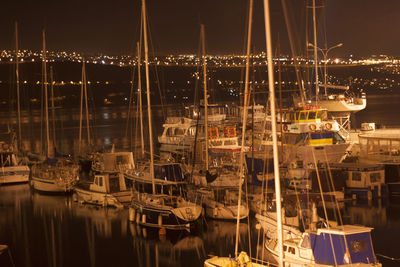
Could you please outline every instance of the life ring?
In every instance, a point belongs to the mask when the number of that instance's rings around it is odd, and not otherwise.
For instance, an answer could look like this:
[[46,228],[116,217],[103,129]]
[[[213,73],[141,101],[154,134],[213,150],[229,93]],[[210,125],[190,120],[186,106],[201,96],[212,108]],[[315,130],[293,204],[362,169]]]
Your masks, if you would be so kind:
[[284,131],[288,131],[288,127],[285,123],[285,125],[283,125],[283,129]]
[[212,139],[218,138],[218,129],[216,128],[209,128],[208,130],[209,138]]
[[332,129],[332,124],[330,123],[326,123],[325,125],[325,129],[330,130]]
[[234,127],[232,126],[226,126],[228,127],[224,127],[224,136],[227,137],[234,137],[236,136],[236,132]]
[[311,124],[310,123],[309,128],[311,131],[315,131],[317,127],[316,126],[315,124]]

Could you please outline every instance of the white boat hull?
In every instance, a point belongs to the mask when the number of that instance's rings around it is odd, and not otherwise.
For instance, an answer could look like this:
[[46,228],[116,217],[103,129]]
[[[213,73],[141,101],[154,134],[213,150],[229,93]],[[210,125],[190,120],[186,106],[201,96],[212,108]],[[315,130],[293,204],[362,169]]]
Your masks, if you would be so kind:
[[38,191],[50,193],[66,193],[71,192],[73,188],[69,186],[62,183],[58,183],[55,179],[44,179],[32,176],[32,180],[31,183],[33,188]]
[[[206,206],[205,210],[206,212],[206,216],[213,219],[228,220],[236,220],[237,218],[237,213],[238,207],[237,205],[229,206],[225,206],[221,205],[220,207],[216,206],[214,207],[210,206]],[[244,219],[248,217],[249,213],[249,209],[241,204],[240,210],[240,214],[239,219]]]
[[30,170],[28,166],[9,166],[11,167],[6,167],[0,168],[0,184],[17,183],[28,182],[29,178]]
[[316,103],[320,106],[327,109],[330,112],[356,112],[365,109],[366,105],[366,99],[356,99],[357,101],[356,100],[357,103],[345,101],[346,100],[320,100]]
[[[268,216],[259,214],[255,215],[257,221],[259,222],[265,233],[268,238],[277,238],[277,228],[276,217],[272,218]],[[283,238],[286,239],[298,236],[301,236],[301,232],[299,229],[298,224],[298,217],[293,218],[297,221],[297,226],[288,222],[282,224],[283,234]],[[286,216],[284,220],[287,220]]]
[[110,206],[119,207],[117,208],[123,207],[124,202],[125,203],[129,203],[131,199],[132,195],[131,196],[131,191],[127,190],[116,193],[110,193],[98,192],[90,190],[83,189],[78,187],[74,188],[78,198],[77,200],[80,202],[104,206]]

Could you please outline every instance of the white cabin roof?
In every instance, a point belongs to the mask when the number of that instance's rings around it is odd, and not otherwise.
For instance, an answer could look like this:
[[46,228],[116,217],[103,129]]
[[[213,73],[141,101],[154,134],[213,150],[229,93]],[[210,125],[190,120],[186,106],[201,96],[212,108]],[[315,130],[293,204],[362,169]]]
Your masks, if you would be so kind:
[[343,235],[348,235],[361,233],[370,232],[374,229],[372,228],[359,225],[341,225],[343,226],[339,226],[332,228],[332,227],[328,229],[329,228],[321,228],[317,229],[317,234],[319,235],[322,233],[330,234]]

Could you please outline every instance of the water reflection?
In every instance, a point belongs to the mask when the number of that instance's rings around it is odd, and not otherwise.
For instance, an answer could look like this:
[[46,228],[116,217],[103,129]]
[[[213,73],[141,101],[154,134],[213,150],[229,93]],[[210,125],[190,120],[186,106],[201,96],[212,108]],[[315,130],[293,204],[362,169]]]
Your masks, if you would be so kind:
[[[159,235],[158,230],[143,228],[128,222],[128,211],[81,204],[73,201],[71,196],[64,196],[44,195],[31,191],[29,184],[0,186],[0,244],[8,244],[13,255],[16,266],[48,267],[59,266],[192,266],[203,266],[203,260],[209,255],[233,255],[235,247],[236,227],[235,222],[209,220],[204,223],[204,228],[196,232],[169,232],[165,235]],[[379,200],[374,202],[346,202],[341,211],[345,223],[360,224],[376,228],[372,232],[372,236],[376,253],[398,257],[398,240],[400,240],[400,202],[392,200],[388,201]],[[262,235],[258,236],[252,220],[250,224],[252,246],[252,255],[268,259],[268,255],[262,247],[256,245],[258,237],[262,242]],[[240,241],[239,250],[249,250],[248,224],[242,222],[239,226]],[[385,262],[384,266],[396,266],[389,262]]]
[[[227,253],[234,253],[235,249],[236,229],[236,223],[230,221],[208,220],[206,230],[202,234],[202,239],[207,240],[208,246],[208,254],[217,255],[227,255]],[[248,227],[246,223],[239,223],[239,247],[242,249],[247,250],[249,245],[248,240]]]
[[379,227],[386,226],[388,221],[387,218],[387,212],[386,208],[387,202],[385,199],[379,199],[372,202],[372,201],[357,202],[355,201],[346,203],[345,212],[346,216],[345,218],[347,224],[361,224],[366,226]]
[[[141,145],[137,130],[137,113],[132,113],[129,118],[129,124],[128,126],[127,107],[102,107],[96,111],[96,114],[89,114],[91,132],[90,135],[91,143],[96,145],[96,149],[109,149],[113,144],[117,149],[130,150]],[[55,125],[56,145],[58,151],[65,154],[75,154],[78,150],[79,123],[80,113],[79,109],[57,109]],[[24,112],[22,115],[22,138],[21,143],[24,149],[36,153],[40,153],[43,149],[43,134],[41,134],[42,123],[40,110],[32,110],[31,113]],[[154,117],[155,123],[153,127],[154,141],[156,141],[157,136],[161,134],[162,126],[164,121],[160,108],[155,108]],[[10,119],[9,114],[4,113],[0,113],[0,127],[6,129]],[[87,147],[86,125],[84,122],[83,127],[83,146]],[[145,141],[148,144],[148,128],[144,129]],[[16,124],[15,117],[13,123]]]
[[[74,218],[85,219],[86,228],[89,223],[90,230],[95,232],[97,236],[104,238],[112,238],[113,234],[118,234],[123,237],[127,236],[128,210],[121,210],[113,208],[82,204],[74,203],[73,208],[73,214]],[[114,226],[118,225],[119,232],[115,233],[116,227],[114,227],[114,233],[113,232],[113,224]]]
[[159,230],[157,229],[142,227],[134,223],[130,223],[130,232],[132,236],[132,245],[137,263],[134,265],[141,266],[187,266],[187,262],[193,261],[200,262],[206,255],[203,241],[200,237],[191,235],[185,231],[169,231],[165,234],[159,234]]

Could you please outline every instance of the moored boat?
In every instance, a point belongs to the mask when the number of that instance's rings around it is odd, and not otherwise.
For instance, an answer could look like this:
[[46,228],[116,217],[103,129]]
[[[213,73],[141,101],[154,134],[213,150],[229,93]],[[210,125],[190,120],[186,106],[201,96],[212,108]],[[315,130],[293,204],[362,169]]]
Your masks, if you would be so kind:
[[131,200],[129,214],[130,212],[130,220],[144,226],[169,229],[174,230],[179,230],[190,229],[198,221],[202,214],[202,207],[191,202],[180,196],[169,195],[165,194],[152,194],[135,192],[133,195]]
[[[374,252],[370,232],[374,229],[369,227],[350,225],[343,225],[341,226],[316,229],[304,232],[301,237],[291,238],[284,240],[283,247],[285,266],[367,266],[382,266],[377,260]],[[268,243],[264,246],[275,258],[279,258],[278,254],[277,239],[270,239]]]
[[206,188],[199,188],[193,196],[200,199],[205,211],[205,215],[210,218],[214,219],[225,220],[236,220],[239,212],[239,219],[241,220],[247,218],[249,215],[249,209],[246,204],[242,204],[238,209],[237,200],[237,188],[229,188],[211,187]]
[[79,166],[69,161],[64,159],[60,160],[56,159],[56,163],[50,164],[46,163],[32,166],[31,183],[32,187],[36,190],[41,192],[50,193],[67,193],[72,192],[73,188],[79,179]]
[[114,206],[120,208],[125,204],[129,203],[132,196],[131,191],[127,189],[125,184],[125,180],[122,173],[116,172],[105,172],[101,173],[95,173],[93,178],[93,182],[87,183],[79,183],[75,188],[76,196],[76,200],[80,202],[104,206]]
[[29,178],[30,171],[29,167],[21,162],[17,154],[13,150],[13,148],[4,142],[0,142],[0,184],[19,183],[28,182]]

